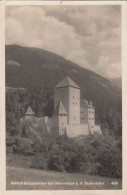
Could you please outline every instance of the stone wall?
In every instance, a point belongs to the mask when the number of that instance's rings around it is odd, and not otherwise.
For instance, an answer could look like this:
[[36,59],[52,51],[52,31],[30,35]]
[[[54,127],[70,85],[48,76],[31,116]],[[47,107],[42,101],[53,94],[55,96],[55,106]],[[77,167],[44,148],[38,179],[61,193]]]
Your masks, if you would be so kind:
[[90,130],[88,124],[82,124],[76,125],[70,124],[66,126],[66,132],[68,137],[70,138],[77,137],[81,135],[89,135],[90,134]]
[[80,89],[69,86],[69,124],[76,124],[80,123]]

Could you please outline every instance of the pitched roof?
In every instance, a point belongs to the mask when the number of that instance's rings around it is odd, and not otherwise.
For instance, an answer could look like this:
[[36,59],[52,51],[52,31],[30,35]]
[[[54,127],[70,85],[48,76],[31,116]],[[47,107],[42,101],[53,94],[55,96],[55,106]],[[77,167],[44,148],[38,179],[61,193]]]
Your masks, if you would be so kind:
[[89,107],[88,102],[86,99],[81,99],[81,107],[86,107],[84,108]]
[[35,114],[32,110],[30,106],[29,106],[27,110],[26,114],[30,114],[31,116],[31,114]]
[[94,107],[91,103],[91,106],[86,99],[81,99],[81,107],[88,108],[92,107],[93,109]]
[[67,113],[63,105],[61,100],[60,100],[56,107],[55,112],[54,110],[54,115],[59,115],[60,114],[67,115]]
[[61,81],[61,82],[57,84],[55,88],[57,88],[69,86],[76,88],[80,88],[76,83],[67,76]]

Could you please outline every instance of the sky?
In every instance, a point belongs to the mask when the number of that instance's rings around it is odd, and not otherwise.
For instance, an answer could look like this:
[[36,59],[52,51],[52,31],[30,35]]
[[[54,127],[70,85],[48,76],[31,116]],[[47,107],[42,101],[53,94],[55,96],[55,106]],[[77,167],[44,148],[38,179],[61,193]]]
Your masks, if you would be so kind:
[[6,44],[17,44],[21,46],[42,48],[48,51],[53,52],[64,57],[69,60],[83,67],[91,70],[109,79],[116,78],[121,76],[121,9],[120,5],[66,5],[53,5],[31,6],[6,6]]

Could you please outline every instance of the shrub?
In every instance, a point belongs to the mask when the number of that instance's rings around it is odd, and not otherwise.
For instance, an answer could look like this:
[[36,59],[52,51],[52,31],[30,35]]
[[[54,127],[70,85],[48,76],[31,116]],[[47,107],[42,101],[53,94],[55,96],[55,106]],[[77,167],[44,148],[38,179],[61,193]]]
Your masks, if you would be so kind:
[[13,147],[13,151],[26,155],[34,155],[32,163],[32,167],[42,169],[48,169],[56,171],[66,172],[73,172],[87,174],[95,175],[96,174],[102,176],[107,177],[122,178],[122,163],[121,146],[121,142],[116,141],[113,137],[109,136],[103,136],[97,135],[84,137],[81,142],[78,143],[77,141],[63,137],[56,137],[48,135],[43,135],[42,137],[38,137],[38,135],[34,137],[37,134],[32,133],[32,136],[29,136],[29,138],[18,137],[14,139],[7,140],[7,144],[9,147]]
[[16,139],[16,145],[15,152],[20,153],[18,154],[32,155],[33,153],[32,143],[31,139],[19,137]]
[[72,158],[70,166],[71,172],[77,172],[85,174],[91,174],[93,175],[97,173],[96,162],[94,160],[94,156],[92,154],[94,150],[92,149],[94,148],[88,145],[88,147],[84,147],[84,146],[78,148],[79,152],[78,150],[78,154],[75,155],[74,158]]
[[16,148],[16,137],[10,136],[8,136],[6,140],[6,151],[7,153],[11,153],[15,152]]
[[97,168],[97,173],[101,176],[115,178],[121,178],[122,176],[122,156],[119,152],[118,149],[113,148],[109,150],[101,151],[97,158],[98,159],[96,159],[99,164],[99,166]]
[[44,155],[42,154],[36,154],[33,158],[31,166],[33,168],[41,169],[46,170],[48,166],[48,160],[42,156]]
[[48,168],[51,170],[59,171],[63,172],[65,169],[64,170],[63,160],[61,155],[54,155],[50,158]]
[[48,168],[51,170],[59,171],[64,172],[65,170],[64,162],[65,156],[64,152],[60,151],[57,152],[55,152],[52,156],[51,154],[48,165]]
[[6,139],[6,146],[8,147],[13,145],[13,143],[14,145],[16,140],[15,137],[11,136],[8,136]]
[[94,175],[97,174],[97,167],[95,162],[94,161],[92,162],[83,162],[79,169],[80,174],[81,173]]

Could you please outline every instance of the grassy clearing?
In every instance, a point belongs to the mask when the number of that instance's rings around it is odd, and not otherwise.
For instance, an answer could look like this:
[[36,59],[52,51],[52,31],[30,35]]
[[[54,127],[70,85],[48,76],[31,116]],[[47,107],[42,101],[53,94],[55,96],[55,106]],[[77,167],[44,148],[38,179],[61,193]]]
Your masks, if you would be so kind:
[[6,163],[7,167],[14,167],[25,168],[29,168],[31,165],[31,157],[29,156],[24,156],[16,154],[8,153],[6,159]]
[[[95,176],[76,174],[63,173],[59,172],[47,171],[31,169],[26,169],[15,167],[17,168],[11,167],[7,167],[7,190],[74,190],[91,190],[96,189],[100,190],[107,189],[121,189],[121,180],[108,178],[104,178],[99,176]],[[25,185],[25,183],[21,184],[21,183],[15,185],[11,185],[11,182],[29,182],[33,182],[33,185],[29,184]],[[96,186],[95,182],[99,183],[100,182],[104,183],[105,184],[97,185]],[[118,185],[111,185],[112,182],[118,182]],[[69,183],[65,185],[66,182],[70,182]],[[94,182],[92,185],[89,183]],[[39,182],[35,184],[34,183],[34,182]],[[60,182],[59,184],[56,182]],[[41,182],[41,184],[38,183]],[[78,183],[78,185],[75,184]],[[83,182],[88,182],[86,183]]]
[[[30,168],[30,165],[31,161],[30,157],[26,157],[18,155],[9,154],[8,156],[7,154],[7,190],[74,190],[93,190],[98,189],[96,190],[113,189],[121,189],[122,187],[122,181],[119,179],[106,178],[98,176],[83,175],[79,174],[66,173],[51,171],[39,170]],[[19,183],[14,185],[10,183],[13,182],[23,182],[23,184]],[[24,182],[33,182],[31,186],[30,183],[26,185],[25,184]],[[112,185],[111,183],[113,182],[118,182],[118,184],[116,185]],[[99,183],[100,182],[105,183],[99,185],[95,184],[95,182]],[[35,184],[34,182],[36,182],[36,186]],[[38,183],[41,182],[41,184]],[[93,184],[90,183],[93,182]],[[88,182],[86,183],[83,182]]]

